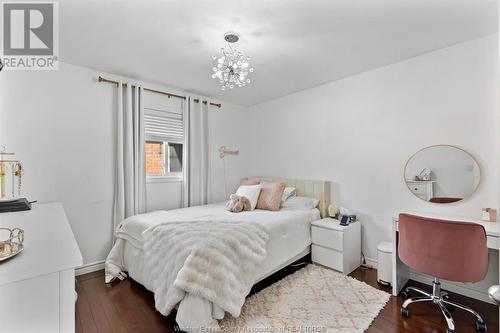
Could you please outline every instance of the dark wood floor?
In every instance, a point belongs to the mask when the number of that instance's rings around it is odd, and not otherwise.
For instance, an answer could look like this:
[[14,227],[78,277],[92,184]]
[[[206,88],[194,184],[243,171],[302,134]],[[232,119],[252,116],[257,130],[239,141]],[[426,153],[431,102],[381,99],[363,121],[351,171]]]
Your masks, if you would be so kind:
[[[78,300],[76,306],[76,332],[82,333],[107,332],[147,333],[175,331],[175,312],[166,318],[155,311],[153,294],[137,283],[130,279],[121,282],[108,285],[104,284],[104,271],[99,271],[77,277]],[[408,332],[437,333],[446,331],[446,325],[439,310],[430,304],[418,304],[412,305],[410,318],[403,318],[400,314],[400,308],[404,299],[400,297],[392,297],[367,331],[368,333],[393,332],[403,333]],[[472,307],[483,316],[488,326],[488,332],[498,332],[498,308],[494,305],[450,293],[451,298],[459,302]],[[456,331],[460,333],[475,332],[473,317],[459,310],[454,310],[452,314],[457,326]],[[252,294],[264,288],[296,270],[302,268],[300,266],[286,268],[254,286]],[[350,275],[379,289],[376,279],[376,271],[359,268]],[[411,285],[417,286],[429,291],[429,286],[410,281]]]
[[[409,307],[410,313],[410,318],[405,318],[400,315],[400,309],[404,299],[401,295],[397,297],[392,297],[367,331],[369,333],[392,332],[420,332],[431,333],[446,332],[447,327],[443,317],[439,309],[434,305],[422,303],[420,304],[413,304]],[[450,299],[471,307],[483,317],[487,324],[488,332],[499,333],[498,311],[498,307],[494,305],[452,293],[450,293]],[[457,333],[476,332],[474,325],[475,321],[474,317],[458,309],[451,312],[455,322]],[[359,268],[350,275],[379,289],[386,290],[379,287],[376,281],[376,270],[368,270]],[[408,285],[419,287],[424,290],[431,291],[431,287],[411,280]]]

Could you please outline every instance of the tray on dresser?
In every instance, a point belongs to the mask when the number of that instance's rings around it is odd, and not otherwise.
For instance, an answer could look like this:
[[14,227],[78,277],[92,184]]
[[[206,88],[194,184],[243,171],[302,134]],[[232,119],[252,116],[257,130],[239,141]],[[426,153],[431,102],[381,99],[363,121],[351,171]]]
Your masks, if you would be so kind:
[[[7,244],[4,244],[4,249],[0,251],[0,262],[7,260],[15,256],[24,250],[23,244],[15,242],[11,242]],[[0,245],[0,250],[2,246],[2,245]]]
[[14,228],[12,229],[8,228],[0,227],[0,231],[7,232],[9,235],[8,239],[0,240],[0,262],[10,259],[18,254],[23,251],[24,231],[19,228]]

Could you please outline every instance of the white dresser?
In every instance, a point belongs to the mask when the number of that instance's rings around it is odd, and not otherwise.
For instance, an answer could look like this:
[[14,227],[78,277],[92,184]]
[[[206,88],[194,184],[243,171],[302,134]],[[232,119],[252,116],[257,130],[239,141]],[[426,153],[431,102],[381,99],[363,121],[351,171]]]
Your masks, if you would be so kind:
[[7,261],[0,263],[0,332],[27,333],[75,332],[75,267],[82,265],[82,257],[62,205],[58,203],[47,204],[35,204],[32,210],[26,211],[0,214],[0,226],[11,228],[18,227],[24,230],[25,238],[23,252]]
[[312,234],[312,261],[339,271],[347,275],[360,266],[361,252],[361,225],[360,221],[352,223],[347,226],[341,226],[339,221],[331,218],[326,218],[312,222],[311,232]]
[[406,183],[411,192],[417,196],[418,197],[426,201],[428,201],[434,197],[434,185],[435,181],[430,180],[428,181],[424,181],[406,180]]

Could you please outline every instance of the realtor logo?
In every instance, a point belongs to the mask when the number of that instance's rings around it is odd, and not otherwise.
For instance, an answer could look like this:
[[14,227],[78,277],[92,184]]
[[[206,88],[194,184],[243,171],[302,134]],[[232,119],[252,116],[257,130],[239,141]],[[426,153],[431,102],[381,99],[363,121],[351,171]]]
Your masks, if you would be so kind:
[[4,2],[1,4],[2,10],[1,16],[2,20],[2,50],[1,55],[5,70],[51,70],[58,69],[58,2]]

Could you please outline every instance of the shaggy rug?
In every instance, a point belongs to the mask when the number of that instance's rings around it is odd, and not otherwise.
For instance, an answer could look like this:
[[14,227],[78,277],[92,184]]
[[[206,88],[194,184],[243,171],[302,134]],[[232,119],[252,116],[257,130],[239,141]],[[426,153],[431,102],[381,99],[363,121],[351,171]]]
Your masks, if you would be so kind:
[[311,264],[288,276],[247,299],[242,309],[240,317],[235,318],[228,315],[219,323],[222,332],[320,332],[359,333],[364,332],[390,298],[389,294],[374,288],[365,283],[318,265]]

